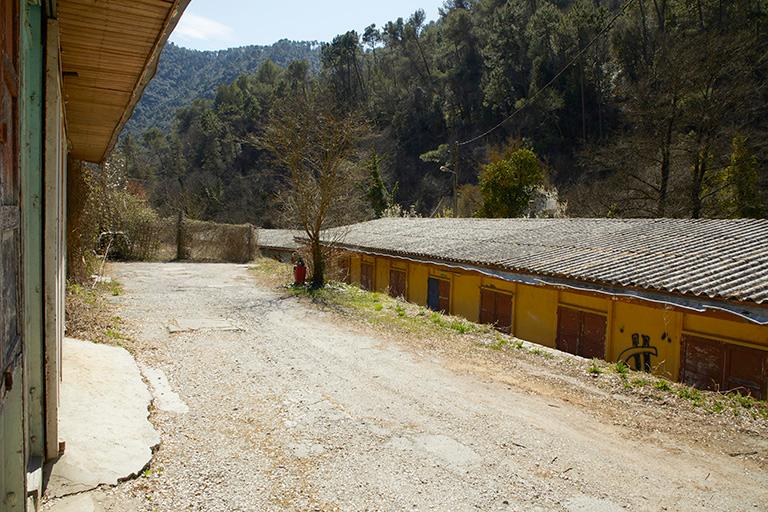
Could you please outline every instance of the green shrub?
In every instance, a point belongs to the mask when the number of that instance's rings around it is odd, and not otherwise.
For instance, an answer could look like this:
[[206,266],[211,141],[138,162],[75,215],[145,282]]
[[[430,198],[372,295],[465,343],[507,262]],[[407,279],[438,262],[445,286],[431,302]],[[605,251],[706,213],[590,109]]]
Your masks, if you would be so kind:
[[618,374],[624,377],[629,373],[629,368],[627,364],[623,361],[617,361],[613,366],[614,371]]
[[124,208],[119,211],[118,224],[126,236],[127,242],[125,250],[124,259],[131,260],[140,260],[147,261],[156,259],[160,244],[160,216],[147,203],[139,198],[126,193],[123,204]]
[[702,402],[703,398],[701,391],[695,388],[685,386],[678,389],[677,394],[678,397],[692,401],[694,404],[698,404]]

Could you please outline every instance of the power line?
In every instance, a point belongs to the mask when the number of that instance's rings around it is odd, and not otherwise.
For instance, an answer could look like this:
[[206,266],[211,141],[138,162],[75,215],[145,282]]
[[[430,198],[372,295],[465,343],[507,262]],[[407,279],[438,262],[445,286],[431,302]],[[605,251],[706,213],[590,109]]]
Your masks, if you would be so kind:
[[481,134],[465,141],[456,143],[459,146],[464,146],[475,142],[489,135],[498,129],[528,106],[549,87],[585,53],[594,43],[608,31],[619,18],[623,15],[634,0],[627,0],[619,10],[603,28],[584,47],[579,50],[569,63],[564,66],[559,72],[521,106],[497,124]]

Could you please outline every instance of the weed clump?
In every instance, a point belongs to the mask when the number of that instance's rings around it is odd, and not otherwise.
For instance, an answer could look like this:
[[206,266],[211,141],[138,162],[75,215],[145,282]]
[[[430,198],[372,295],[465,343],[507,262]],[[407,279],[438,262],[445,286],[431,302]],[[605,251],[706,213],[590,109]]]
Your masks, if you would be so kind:
[[600,366],[598,360],[594,359],[593,358],[592,362],[587,371],[587,373],[594,377],[596,377],[600,375],[604,372],[603,368]]

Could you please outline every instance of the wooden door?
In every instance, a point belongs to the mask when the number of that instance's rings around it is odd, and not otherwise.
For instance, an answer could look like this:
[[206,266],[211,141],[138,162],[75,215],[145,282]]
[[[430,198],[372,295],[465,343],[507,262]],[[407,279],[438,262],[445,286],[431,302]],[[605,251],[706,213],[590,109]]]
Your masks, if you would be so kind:
[[483,324],[494,324],[496,320],[495,317],[495,301],[494,292],[484,289],[480,289],[480,309],[479,322]]
[[682,359],[680,380],[684,383],[698,388],[723,392],[736,391],[761,399],[768,398],[768,351],[761,350],[708,338],[685,334],[682,340]]
[[361,262],[361,276],[360,283],[362,288],[366,290],[373,291],[374,289],[374,265],[370,263],[365,262]]
[[598,358],[603,359],[605,355],[607,320],[606,316],[563,306],[559,306],[558,311],[558,322],[556,346],[559,350],[587,358]]
[[343,282],[347,284],[351,284],[351,262],[350,257],[342,257],[338,259],[339,273],[338,278]]
[[512,295],[485,289],[481,289],[480,319],[480,323],[489,324],[493,325],[499,330],[506,333],[510,333],[512,324]]
[[726,344],[726,360],[724,376],[723,389],[730,391],[738,391],[743,394],[748,394],[759,399],[768,398],[768,351],[763,351],[747,347],[731,344]]
[[390,269],[389,278],[389,294],[393,297],[397,298],[406,296],[406,271],[399,269]]
[[[20,363],[21,352],[20,313],[20,219],[18,130],[18,21],[17,2],[10,0],[0,0],[0,11],[2,15],[0,22],[0,260],[0,346],[0,371],[3,377]],[[1,378],[0,383],[0,404],[6,392],[6,378]]]
[[512,296],[504,293],[496,293],[495,302],[495,311],[496,321],[495,319],[496,328],[501,331],[507,333],[511,333],[512,321]]
[[598,314],[585,312],[581,312],[582,319],[581,334],[579,340],[579,348],[578,355],[587,358],[594,358],[605,359],[605,354],[607,320],[606,316]]
[[427,306],[432,310],[445,313],[449,313],[450,309],[450,282],[446,280],[430,277],[428,280],[428,289]]
[[581,330],[581,318],[580,311],[570,308],[558,307],[558,321],[556,347],[559,350],[573,354],[578,354],[579,337]]
[[21,289],[20,187],[19,154],[19,15],[18,6],[27,4],[14,0],[0,0],[0,510],[11,512],[24,511],[26,503],[25,469],[29,466],[29,439],[26,419],[28,395],[25,391],[25,371],[22,350],[21,324],[23,320],[23,299]]
[[725,356],[723,344],[716,340],[685,335],[682,338],[682,350],[681,381],[688,385],[707,390],[719,390],[722,385],[723,368]]

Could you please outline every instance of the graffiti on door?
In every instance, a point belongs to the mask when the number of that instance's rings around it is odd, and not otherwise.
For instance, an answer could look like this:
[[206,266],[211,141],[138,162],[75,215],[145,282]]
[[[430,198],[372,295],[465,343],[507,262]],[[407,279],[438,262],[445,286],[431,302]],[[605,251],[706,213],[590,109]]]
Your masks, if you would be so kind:
[[658,348],[651,345],[651,336],[639,333],[635,333],[631,335],[632,341],[632,347],[625,350],[620,354],[618,360],[624,362],[632,368],[637,371],[651,372],[652,368],[652,357],[658,357]]

